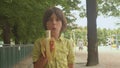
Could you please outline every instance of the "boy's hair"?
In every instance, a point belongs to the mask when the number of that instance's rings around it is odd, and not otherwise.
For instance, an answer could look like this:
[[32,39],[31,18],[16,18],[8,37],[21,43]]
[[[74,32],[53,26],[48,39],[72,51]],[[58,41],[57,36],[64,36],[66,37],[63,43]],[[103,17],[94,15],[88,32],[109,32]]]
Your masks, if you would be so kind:
[[59,20],[60,19],[62,22],[62,27],[60,32],[64,31],[67,25],[67,21],[62,11],[61,9],[60,11],[60,9],[56,7],[52,7],[52,8],[47,9],[43,17],[43,25],[46,31],[47,29],[47,22],[53,13],[55,13],[55,14]]

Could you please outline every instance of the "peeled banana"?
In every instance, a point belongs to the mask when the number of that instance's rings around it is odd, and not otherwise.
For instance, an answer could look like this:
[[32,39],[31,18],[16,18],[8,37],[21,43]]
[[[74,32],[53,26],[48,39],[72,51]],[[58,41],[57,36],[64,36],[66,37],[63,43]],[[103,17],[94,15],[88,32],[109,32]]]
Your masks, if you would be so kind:
[[55,56],[55,42],[54,38],[51,38],[51,34],[50,30],[47,30],[46,33],[46,38],[45,38],[40,41],[41,47],[41,51],[43,56],[46,57],[47,57],[49,63]]

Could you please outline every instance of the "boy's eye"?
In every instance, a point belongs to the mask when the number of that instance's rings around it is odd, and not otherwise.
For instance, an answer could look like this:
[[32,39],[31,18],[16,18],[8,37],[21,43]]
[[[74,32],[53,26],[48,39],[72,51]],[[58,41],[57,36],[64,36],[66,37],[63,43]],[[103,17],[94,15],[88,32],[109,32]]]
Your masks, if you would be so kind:
[[60,21],[60,19],[56,18],[57,19],[53,19],[49,18],[51,19],[47,20],[52,22],[53,20]]
[[52,21],[54,19],[49,18],[48,21]]

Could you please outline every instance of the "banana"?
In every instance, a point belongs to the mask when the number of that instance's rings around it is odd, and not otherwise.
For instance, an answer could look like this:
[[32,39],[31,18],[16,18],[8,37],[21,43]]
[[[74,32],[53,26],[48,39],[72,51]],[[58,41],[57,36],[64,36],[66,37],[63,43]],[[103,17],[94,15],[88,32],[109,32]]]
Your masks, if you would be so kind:
[[[55,42],[54,38],[51,38],[51,34],[50,30],[47,30],[46,33],[46,38],[41,40],[40,42],[41,46],[41,51],[43,56],[46,57],[47,57],[49,63],[55,56]],[[45,53],[46,53],[46,54],[45,55]]]

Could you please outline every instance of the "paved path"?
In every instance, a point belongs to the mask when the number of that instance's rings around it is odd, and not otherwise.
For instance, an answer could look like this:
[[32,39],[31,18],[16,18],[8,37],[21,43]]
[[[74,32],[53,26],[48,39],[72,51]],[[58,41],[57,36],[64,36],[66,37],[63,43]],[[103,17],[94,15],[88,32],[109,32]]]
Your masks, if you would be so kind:
[[99,50],[99,64],[95,66],[91,66],[87,67],[86,65],[87,61],[87,49],[85,46],[83,51],[79,51],[77,48],[75,53],[76,55],[76,60],[75,61],[76,65],[75,63],[75,68],[120,68],[120,48],[119,50],[115,48],[107,47],[99,47],[98,52]]
[[[120,57],[120,49],[118,50],[114,48],[106,47],[99,47],[98,51],[99,49],[99,64],[95,66],[91,66],[87,67],[86,65],[87,61],[87,49],[85,46],[84,49],[81,51],[80,52],[78,48],[75,49],[75,68],[120,68],[120,59],[119,61]],[[31,57],[27,57],[27,58],[20,62],[16,65],[15,64],[14,68],[33,68],[32,62],[32,58]]]
[[27,57],[15,65],[14,66],[13,68],[33,68],[32,60],[31,56],[29,56]]

